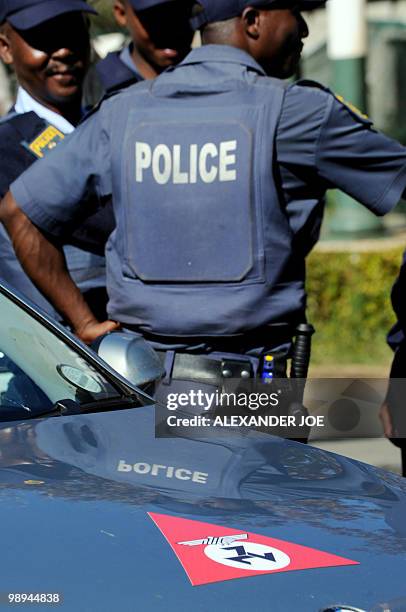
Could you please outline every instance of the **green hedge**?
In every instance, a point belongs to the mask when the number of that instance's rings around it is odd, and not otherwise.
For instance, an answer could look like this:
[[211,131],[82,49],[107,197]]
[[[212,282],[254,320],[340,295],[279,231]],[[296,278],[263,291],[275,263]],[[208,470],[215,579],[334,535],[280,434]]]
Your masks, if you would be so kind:
[[387,364],[391,358],[391,352],[385,342],[385,335],[395,320],[390,301],[390,291],[399,269],[403,250],[399,248],[377,252],[344,252],[337,253],[315,252],[309,257],[307,266],[308,314],[309,320],[316,327],[317,333],[314,338],[312,363],[317,364]]
[[90,0],[90,4],[98,11],[98,17],[92,18],[92,35],[95,36],[106,33],[120,31],[113,16],[113,0]]

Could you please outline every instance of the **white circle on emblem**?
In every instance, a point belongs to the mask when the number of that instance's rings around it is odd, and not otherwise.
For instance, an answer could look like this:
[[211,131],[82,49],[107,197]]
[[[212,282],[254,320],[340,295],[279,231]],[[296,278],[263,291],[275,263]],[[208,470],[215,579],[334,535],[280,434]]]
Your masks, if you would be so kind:
[[251,571],[274,571],[282,569],[288,566],[291,561],[288,555],[277,549],[262,544],[248,543],[236,543],[229,545],[222,546],[214,545],[209,545],[205,547],[204,552],[207,557],[216,562],[233,568]]

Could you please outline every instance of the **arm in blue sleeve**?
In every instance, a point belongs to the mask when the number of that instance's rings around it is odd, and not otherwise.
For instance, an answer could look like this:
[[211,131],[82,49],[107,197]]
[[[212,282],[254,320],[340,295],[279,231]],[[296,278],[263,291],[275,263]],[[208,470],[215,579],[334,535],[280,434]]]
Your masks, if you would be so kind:
[[80,213],[80,209],[95,198],[102,200],[111,193],[111,174],[108,130],[103,120],[103,109],[101,108],[82,124],[47,157],[35,163],[12,184],[10,189],[18,205],[34,224],[43,230],[57,236],[61,235],[65,227],[74,221],[76,215]]
[[374,130],[369,119],[359,115],[337,99],[330,91],[315,83],[293,84],[286,92],[284,105],[279,123],[276,143],[277,155],[288,214],[298,215],[307,202],[315,202],[321,199],[328,188],[339,188],[377,214],[384,214],[393,208],[406,190],[406,148],[397,142]]
[[330,185],[339,188],[377,214],[382,215],[390,211],[400,200],[406,188],[406,148],[399,143],[376,131],[368,119],[357,114],[333,96],[330,111],[326,121],[322,127],[316,155],[316,164],[318,175]]

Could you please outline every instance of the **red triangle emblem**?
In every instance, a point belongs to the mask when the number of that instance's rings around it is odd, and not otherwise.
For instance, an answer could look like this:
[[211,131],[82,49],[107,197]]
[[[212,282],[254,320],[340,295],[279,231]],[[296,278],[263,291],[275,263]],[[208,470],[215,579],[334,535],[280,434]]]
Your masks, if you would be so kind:
[[358,562],[300,545],[236,529],[155,513],[148,513],[170,545],[181,563],[193,586],[258,575],[315,568],[332,567],[351,565],[358,565]]

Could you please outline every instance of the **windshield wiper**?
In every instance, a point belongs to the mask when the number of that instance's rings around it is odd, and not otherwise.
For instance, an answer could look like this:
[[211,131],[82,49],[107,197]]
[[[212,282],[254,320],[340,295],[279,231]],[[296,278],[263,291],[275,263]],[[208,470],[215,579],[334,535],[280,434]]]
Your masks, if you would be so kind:
[[[75,400],[69,399],[59,400],[51,407],[42,411],[33,411],[25,407],[19,406],[20,410],[7,414],[2,414],[0,409],[0,422],[11,422],[37,419],[45,417],[52,417],[69,416],[94,413],[103,412],[119,411],[137,407],[141,407],[149,405],[156,405],[152,398],[150,404],[141,402],[139,397],[135,394],[125,396],[121,396],[113,398],[95,400],[81,404]],[[143,396],[144,401],[147,396]]]
[[127,409],[136,407],[140,407],[143,405],[135,394],[130,396],[120,397],[102,400],[96,400],[86,403],[80,404],[73,400],[67,399],[56,402],[52,409],[49,411],[40,415],[36,414],[36,418],[43,416],[65,416],[103,412],[107,412]]

